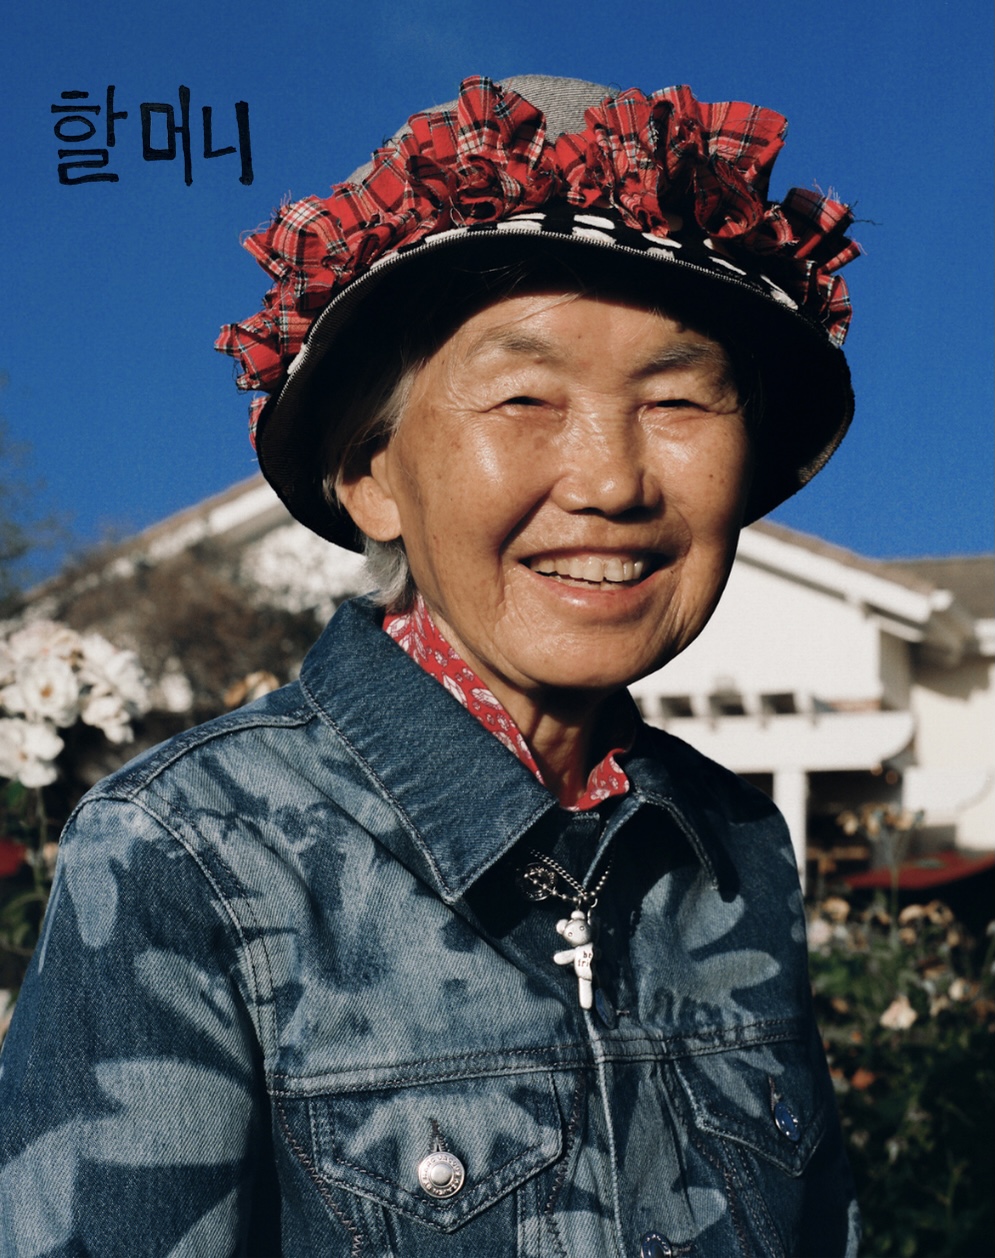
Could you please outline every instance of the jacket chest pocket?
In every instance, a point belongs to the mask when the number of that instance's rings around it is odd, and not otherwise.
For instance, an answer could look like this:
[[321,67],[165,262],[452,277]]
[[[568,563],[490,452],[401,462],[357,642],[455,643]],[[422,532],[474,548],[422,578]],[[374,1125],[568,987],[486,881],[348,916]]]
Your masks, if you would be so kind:
[[[350,1200],[350,1215],[373,1236],[382,1226],[395,1238],[407,1231],[403,1224],[384,1222],[382,1212],[424,1225],[438,1233],[455,1233],[538,1175],[560,1157],[563,1145],[562,1122],[551,1075],[544,1072],[442,1081],[310,1097],[289,1107],[306,1120],[314,1170],[340,1200]],[[515,1253],[513,1240],[504,1252]]]
[[804,1044],[788,1042],[680,1059],[673,1063],[698,1130],[739,1144],[791,1176],[800,1176],[824,1131],[827,1119],[825,1091]]
[[824,1065],[803,1041],[787,1041],[680,1058],[671,1062],[678,1084],[674,1094],[684,1115],[690,1145],[700,1153],[703,1162],[724,1167],[724,1191],[739,1228],[751,1232],[750,1253],[779,1256],[796,1252],[800,1226],[811,1211],[810,1171],[821,1160],[816,1156],[831,1121],[832,1100]]

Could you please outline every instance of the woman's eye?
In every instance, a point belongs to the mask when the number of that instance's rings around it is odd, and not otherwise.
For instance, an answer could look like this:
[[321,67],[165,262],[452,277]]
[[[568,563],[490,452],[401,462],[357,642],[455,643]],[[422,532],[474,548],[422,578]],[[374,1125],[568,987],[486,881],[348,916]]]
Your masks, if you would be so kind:
[[526,395],[518,395],[505,400],[502,404],[504,406],[530,406],[535,407],[544,405],[543,401],[538,398]]
[[697,408],[698,404],[687,398],[668,398],[656,401],[653,405],[655,409],[678,409]]

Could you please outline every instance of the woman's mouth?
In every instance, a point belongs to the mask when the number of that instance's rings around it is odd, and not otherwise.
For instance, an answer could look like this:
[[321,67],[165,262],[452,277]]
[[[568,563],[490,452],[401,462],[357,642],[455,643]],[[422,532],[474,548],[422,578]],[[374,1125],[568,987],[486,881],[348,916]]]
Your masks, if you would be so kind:
[[569,555],[540,555],[531,557],[525,561],[527,567],[542,576],[581,588],[611,589],[635,585],[645,577],[653,566],[646,556],[600,556],[593,554],[573,554]]

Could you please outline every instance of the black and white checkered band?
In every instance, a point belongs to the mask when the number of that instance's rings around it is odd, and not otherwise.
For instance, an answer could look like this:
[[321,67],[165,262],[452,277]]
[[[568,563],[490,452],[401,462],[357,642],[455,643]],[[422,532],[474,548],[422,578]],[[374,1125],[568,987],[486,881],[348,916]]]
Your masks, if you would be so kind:
[[617,248],[641,254],[647,258],[679,263],[755,289],[792,311],[798,312],[798,303],[757,267],[734,262],[720,252],[711,238],[701,232],[677,226],[665,238],[627,226],[613,214],[596,210],[578,211],[564,205],[554,205],[543,209],[519,213],[500,220],[467,224],[463,227],[432,235],[412,246],[402,246],[397,253],[403,253],[429,243],[441,244],[443,240],[485,234],[506,234],[544,236]]
[[632,229],[610,211],[579,211],[558,202],[542,209],[519,213],[494,221],[469,223],[430,234],[410,244],[403,244],[378,259],[367,271],[335,297],[320,315],[301,350],[289,366],[288,377],[294,377],[305,362],[312,361],[326,348],[326,337],[336,329],[356,298],[374,288],[380,276],[393,269],[406,258],[462,246],[471,251],[474,242],[504,237],[541,238],[597,247],[663,264],[679,265],[683,270],[705,274],[754,292],[795,314],[805,315],[794,299],[756,267],[744,266],[722,255],[708,236],[676,225],[666,238]]

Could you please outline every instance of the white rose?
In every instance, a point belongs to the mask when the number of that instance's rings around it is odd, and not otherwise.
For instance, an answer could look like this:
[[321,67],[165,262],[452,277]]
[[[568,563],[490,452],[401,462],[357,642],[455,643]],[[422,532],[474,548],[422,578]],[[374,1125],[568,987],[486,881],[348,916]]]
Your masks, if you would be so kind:
[[35,660],[42,657],[54,657],[69,661],[79,653],[81,642],[80,635],[63,624],[49,620],[41,619],[30,623],[10,636],[8,643],[9,650],[17,660]]
[[38,787],[47,785],[56,779],[57,773],[54,761],[64,747],[63,741],[49,725],[29,722],[16,718],[0,718],[0,777],[19,780],[26,787]]
[[128,715],[118,695],[92,693],[84,699],[81,712],[81,718],[84,723],[99,728],[112,743],[118,744],[129,741],[133,738],[133,732],[129,723]]
[[833,934],[831,925],[822,918],[814,918],[808,922],[808,943],[811,948],[816,949],[823,947],[831,941]]
[[0,692],[0,697],[8,711],[24,715],[30,722],[49,721],[55,725],[64,727],[73,724],[78,717],[80,691],[78,679],[70,663],[55,655],[43,655],[37,658],[20,660],[17,665],[14,683]]
[[160,678],[155,691],[155,705],[159,710],[175,713],[187,712],[192,708],[195,696],[190,682],[177,665],[167,665],[167,669]]
[[879,1024],[886,1029],[903,1030],[910,1028],[917,1019],[917,1014],[905,994],[899,994],[879,1018]]
[[19,753],[22,740],[18,736],[16,730],[24,723],[14,718],[0,718],[0,778],[11,779],[16,777]]
[[99,694],[117,694],[132,714],[141,714],[149,709],[149,684],[134,652],[116,648],[99,634],[88,634],[82,641],[82,651],[81,680]]

